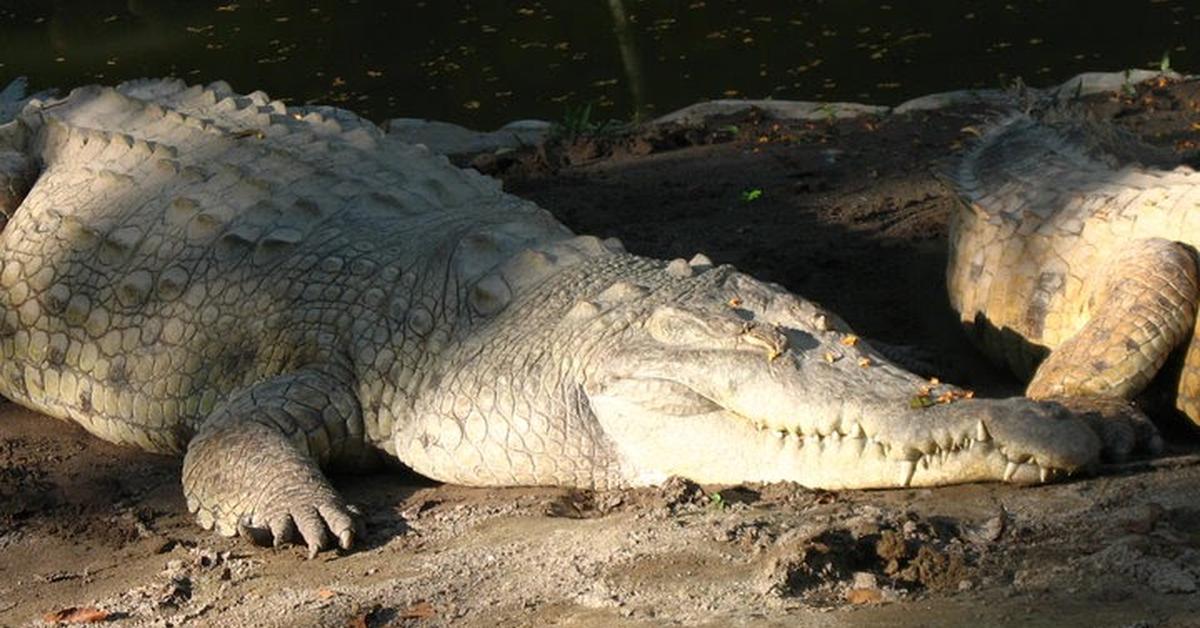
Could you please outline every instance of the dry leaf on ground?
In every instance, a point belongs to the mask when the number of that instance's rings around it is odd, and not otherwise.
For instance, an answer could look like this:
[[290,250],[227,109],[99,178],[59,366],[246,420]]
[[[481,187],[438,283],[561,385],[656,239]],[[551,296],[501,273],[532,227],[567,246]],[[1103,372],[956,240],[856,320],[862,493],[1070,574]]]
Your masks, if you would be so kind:
[[109,620],[109,613],[94,607],[70,607],[56,611],[47,613],[43,616],[43,620],[49,623],[95,623]]
[[403,619],[423,619],[432,617],[436,615],[436,611],[431,603],[424,601],[419,601],[401,612],[398,616]]

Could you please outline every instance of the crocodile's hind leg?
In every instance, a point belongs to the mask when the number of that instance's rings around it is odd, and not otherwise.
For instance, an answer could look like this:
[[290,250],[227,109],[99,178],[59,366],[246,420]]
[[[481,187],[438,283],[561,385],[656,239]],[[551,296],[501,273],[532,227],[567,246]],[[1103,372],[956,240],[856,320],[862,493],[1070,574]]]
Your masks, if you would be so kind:
[[[1162,239],[1142,239],[1128,243],[1092,275],[1097,279],[1091,293],[1089,318],[1083,328],[1052,351],[1037,369],[1027,389],[1027,396],[1036,399],[1054,398],[1082,410],[1090,410],[1102,415],[1121,414],[1124,403],[1140,393],[1157,373],[1173,350],[1191,334],[1196,317],[1198,290],[1196,261],[1191,251],[1182,244]],[[1118,458],[1129,452],[1120,450],[1107,452]],[[1192,365],[1200,369],[1199,360]],[[1142,429],[1153,429],[1148,423]]]
[[344,502],[321,473],[321,465],[364,466],[373,456],[366,446],[360,407],[346,377],[336,371],[304,370],[272,378],[235,395],[207,419],[189,445],[184,463],[183,484],[188,506],[202,526],[228,536],[238,533],[259,544],[299,542],[307,545],[310,557],[336,544],[345,549],[352,545],[358,525],[356,510]]

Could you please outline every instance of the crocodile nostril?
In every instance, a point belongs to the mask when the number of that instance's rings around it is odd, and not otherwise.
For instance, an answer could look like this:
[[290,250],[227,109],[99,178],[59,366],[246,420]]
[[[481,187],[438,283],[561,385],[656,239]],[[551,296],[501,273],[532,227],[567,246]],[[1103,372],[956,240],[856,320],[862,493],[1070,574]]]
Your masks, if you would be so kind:
[[766,349],[768,360],[773,360],[779,357],[788,347],[788,338],[775,327],[757,323],[747,323],[743,329],[740,339],[743,343]]

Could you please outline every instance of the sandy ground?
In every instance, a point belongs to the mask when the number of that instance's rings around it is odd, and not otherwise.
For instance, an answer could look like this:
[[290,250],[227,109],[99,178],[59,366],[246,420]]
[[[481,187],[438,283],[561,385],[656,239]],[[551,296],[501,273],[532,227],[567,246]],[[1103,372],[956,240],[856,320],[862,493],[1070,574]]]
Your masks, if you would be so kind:
[[[840,625],[1200,626],[1200,476],[1195,435],[1174,429],[1165,458],[1064,484],[1026,488],[990,484],[926,490],[820,492],[791,485],[700,487],[682,481],[657,489],[597,493],[556,489],[470,489],[433,483],[404,472],[334,479],[339,489],[368,514],[369,534],[359,550],[305,561],[297,549],[267,551],[205,533],[189,521],[180,492],[178,461],[100,443],[77,428],[6,404],[0,406],[0,625],[37,624],[59,610],[123,625],[387,626],[634,625]],[[663,257],[705,253],[831,306],[867,337],[913,348],[945,378],[988,395],[1015,394],[1020,385],[983,362],[960,333],[944,297],[945,222],[955,204],[929,168],[961,145],[992,112],[978,107],[840,121],[777,123],[748,114],[695,129],[676,128],[559,142],[475,164],[505,179],[508,190],[537,200],[577,231],[622,238],[632,251]],[[1200,86],[1187,82],[1089,98],[1091,110],[1195,161]]]

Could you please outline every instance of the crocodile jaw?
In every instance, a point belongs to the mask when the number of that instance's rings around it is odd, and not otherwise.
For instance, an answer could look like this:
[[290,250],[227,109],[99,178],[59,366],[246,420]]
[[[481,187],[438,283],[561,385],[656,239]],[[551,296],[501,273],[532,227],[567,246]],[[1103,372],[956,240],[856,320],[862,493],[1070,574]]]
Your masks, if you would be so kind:
[[[1100,443],[1075,419],[1066,416],[1052,407],[1022,399],[969,401],[892,415],[867,413],[855,421],[843,421],[823,435],[816,432],[806,434],[765,421],[754,422],[727,410],[680,416],[653,411],[625,397],[598,395],[591,397],[592,410],[623,459],[627,482],[633,485],[659,484],[669,476],[681,476],[701,483],[730,484],[745,482],[793,481],[811,488],[831,489],[909,487],[1000,480],[1022,483],[1042,482],[1077,471],[1096,460]],[[1047,441],[1059,444],[1053,450],[1043,447]]]

